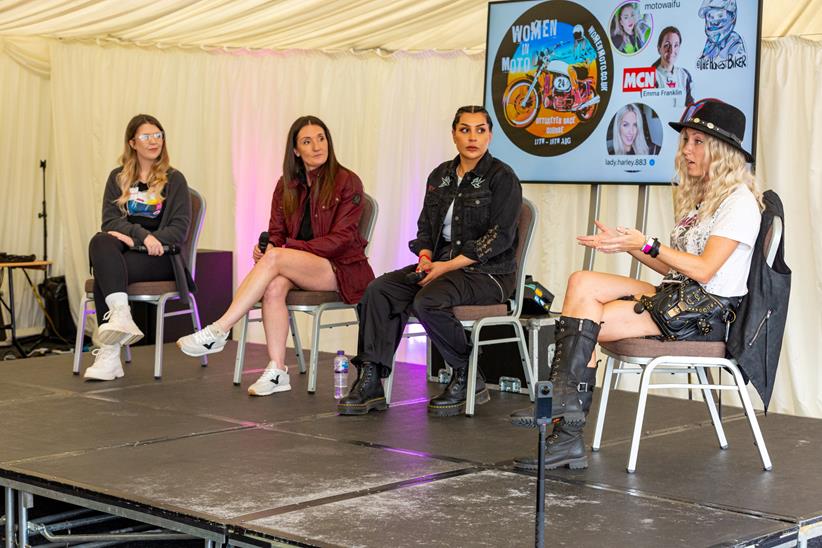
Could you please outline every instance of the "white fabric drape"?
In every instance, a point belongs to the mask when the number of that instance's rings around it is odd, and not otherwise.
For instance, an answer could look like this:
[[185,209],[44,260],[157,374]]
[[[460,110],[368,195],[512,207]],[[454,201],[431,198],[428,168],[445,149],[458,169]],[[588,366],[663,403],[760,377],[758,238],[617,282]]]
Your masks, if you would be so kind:
[[[52,43],[50,83],[0,51],[2,85],[0,152],[6,181],[0,187],[0,249],[18,252],[40,249],[38,158],[50,158],[50,255],[69,279],[73,307],[88,271],[87,240],[99,228],[102,185],[122,146],[122,134],[127,118],[143,110],[157,115],[166,127],[172,161],[205,196],[209,207],[201,247],[235,250],[235,286],[250,267],[250,247],[268,220],[271,190],[279,174],[286,130],[296,116],[314,112],[329,123],[339,159],[362,177],[367,191],[378,199],[381,211],[371,250],[372,263],[377,274],[411,260],[405,243],[412,236],[428,170],[455,153],[448,129],[455,106],[481,101],[483,57],[463,54],[329,54],[301,52],[234,54]],[[794,293],[772,410],[822,417],[815,357],[819,353],[822,255],[815,239],[802,236],[807,227],[813,229],[821,217],[819,139],[819,45],[802,40],[786,39],[764,44],[760,99],[759,174],[765,185],[780,192],[787,211],[787,260],[794,270]],[[525,195],[537,203],[541,216],[527,270],[557,294],[558,309],[568,274],[582,265],[583,250],[572,239],[585,228],[589,190],[586,186],[526,186]],[[601,218],[608,224],[634,225],[636,188],[613,186],[604,189]],[[653,188],[648,233],[667,235],[673,221],[669,188]],[[354,351],[354,328],[330,331],[322,349]],[[630,266],[626,257],[598,256],[595,268],[625,274]],[[39,325],[30,295],[22,310],[24,325]],[[659,279],[645,270],[645,279]]]
[[[381,49],[389,51],[430,50],[462,50],[473,53],[484,52],[486,35],[487,0],[171,0],[149,3],[140,0],[0,0],[0,36],[36,36],[78,41],[159,47],[298,49],[337,51]],[[814,0],[766,0],[763,9],[763,36],[769,38],[789,35],[812,34],[818,36],[822,25],[822,4]]]
[[384,49],[389,51],[460,50],[480,52],[484,49],[487,0],[279,0],[167,0],[151,3],[140,0],[36,0],[5,5],[0,0],[0,35],[35,36],[139,45],[216,48],[306,49],[332,51]]
[[758,162],[758,175],[766,187],[774,189],[780,196],[785,207],[786,237],[786,261],[793,271],[791,296],[784,344],[772,400],[774,411],[801,415],[822,416],[822,370],[817,366],[822,347],[822,242],[822,230],[822,127],[822,44],[796,38],[787,38],[762,44],[763,65],[760,75]]
[[[4,51],[0,51],[0,117],[3,129],[0,133],[0,251],[16,254],[36,253],[42,259],[43,247],[43,223],[37,216],[40,211],[43,198],[41,173],[38,161],[50,158],[49,149],[51,139],[49,82],[23,67]],[[14,280],[16,317],[20,320],[18,327],[25,334],[28,328],[35,326],[43,327],[43,319],[22,271],[14,270]],[[56,194],[52,191],[47,196],[50,236],[50,258],[59,264],[63,258],[58,238],[54,233],[55,224],[53,218]],[[41,273],[30,272],[33,283],[39,283],[43,277]],[[8,314],[3,309],[2,316],[8,321]],[[5,278],[2,289],[7,290]],[[50,161],[47,166],[51,171],[52,165]],[[9,272],[4,269],[2,277]]]

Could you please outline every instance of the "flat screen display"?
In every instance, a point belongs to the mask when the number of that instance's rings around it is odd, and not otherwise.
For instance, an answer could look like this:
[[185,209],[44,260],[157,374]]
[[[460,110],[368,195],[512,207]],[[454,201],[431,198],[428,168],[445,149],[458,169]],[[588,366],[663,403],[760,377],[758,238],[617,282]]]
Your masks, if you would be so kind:
[[527,0],[489,3],[484,102],[495,124],[490,153],[511,165],[524,183],[565,183],[670,184],[679,135],[667,122],[678,121],[689,104],[704,98],[715,98],[733,104],[746,114],[745,149],[755,153],[756,108],[761,8],[758,0]]

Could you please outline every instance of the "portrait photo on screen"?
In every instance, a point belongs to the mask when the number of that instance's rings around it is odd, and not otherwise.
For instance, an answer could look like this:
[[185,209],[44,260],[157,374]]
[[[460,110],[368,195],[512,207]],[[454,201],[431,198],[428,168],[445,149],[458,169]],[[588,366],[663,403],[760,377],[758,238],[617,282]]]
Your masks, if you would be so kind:
[[607,146],[609,155],[634,155],[638,156],[653,155],[658,155],[661,149],[663,136],[663,129],[662,124],[657,114],[650,106],[640,103],[623,105],[612,119],[607,132]]
[[744,148],[755,151],[756,137],[760,23],[763,0],[489,0],[484,101],[496,131],[488,151],[513,167],[522,182],[535,183],[670,185],[680,136],[668,123],[679,121],[687,107],[704,98],[714,98],[739,107],[745,115]]
[[673,106],[691,105],[694,101],[694,88],[692,74],[686,69],[677,63],[682,42],[682,34],[676,26],[668,26],[661,30],[658,36],[657,47],[659,58],[652,65],[656,71],[656,87],[679,93],[673,97]]
[[628,1],[619,4],[613,12],[610,25],[610,35],[613,46],[618,52],[628,55],[635,55],[644,49],[653,32],[653,17],[648,13],[643,14],[640,10],[640,2]]

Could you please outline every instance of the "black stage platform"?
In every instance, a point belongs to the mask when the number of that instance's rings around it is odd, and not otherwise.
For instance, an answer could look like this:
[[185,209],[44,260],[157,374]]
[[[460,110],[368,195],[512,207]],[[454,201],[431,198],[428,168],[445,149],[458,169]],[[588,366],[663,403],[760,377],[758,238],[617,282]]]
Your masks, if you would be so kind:
[[[536,431],[512,428],[507,421],[508,413],[527,404],[525,395],[493,392],[491,403],[477,407],[476,417],[428,418],[425,401],[442,386],[426,382],[424,366],[399,363],[392,407],[387,412],[360,417],[338,417],[332,393],[331,355],[322,355],[317,394],[306,394],[306,376],[292,372],[293,391],[264,398],[249,398],[245,390],[265,362],[262,346],[250,344],[243,387],[231,384],[236,345],[231,343],[204,368],[168,344],[162,382],[152,379],[152,347],[138,347],[123,380],[93,384],[71,374],[71,354],[0,363],[0,486],[100,510],[201,537],[209,545],[397,546],[533,546],[535,477],[513,472],[512,458],[535,451]],[[822,421],[769,414],[759,419],[774,465],[773,472],[763,472],[746,423],[737,409],[725,407],[725,428],[731,447],[719,450],[703,403],[650,396],[636,474],[625,473],[637,397],[634,393],[617,391],[612,396],[601,452],[591,455],[588,471],[550,470],[546,483],[546,544],[574,546],[775,546],[814,545],[822,531]],[[593,420],[586,434],[593,436]]]

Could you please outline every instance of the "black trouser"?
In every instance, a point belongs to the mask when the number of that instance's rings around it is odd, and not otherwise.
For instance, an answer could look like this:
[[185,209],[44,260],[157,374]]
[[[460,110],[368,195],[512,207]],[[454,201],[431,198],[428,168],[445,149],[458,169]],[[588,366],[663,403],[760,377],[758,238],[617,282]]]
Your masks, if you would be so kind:
[[96,234],[89,243],[89,255],[94,275],[94,296],[98,323],[102,323],[108,307],[104,299],[107,295],[118,292],[126,292],[130,283],[149,281],[168,281],[175,280],[170,255],[156,256],[150,256],[145,253],[131,251],[129,247],[111,235],[102,232]]
[[358,306],[359,321],[358,354],[352,361],[357,364],[368,361],[382,366],[382,376],[387,376],[409,315],[413,315],[419,319],[431,341],[449,365],[456,369],[467,367],[471,349],[464,328],[451,311],[452,307],[459,305],[484,305],[504,303],[514,291],[515,274],[492,275],[461,270],[451,271],[423,287],[408,281],[405,275],[414,271],[417,265],[410,265],[404,268],[384,274],[370,283]]

